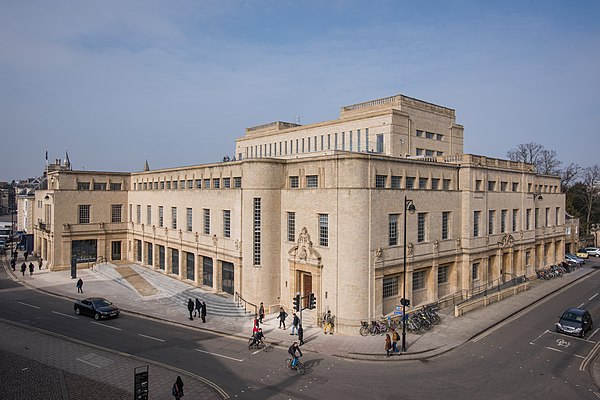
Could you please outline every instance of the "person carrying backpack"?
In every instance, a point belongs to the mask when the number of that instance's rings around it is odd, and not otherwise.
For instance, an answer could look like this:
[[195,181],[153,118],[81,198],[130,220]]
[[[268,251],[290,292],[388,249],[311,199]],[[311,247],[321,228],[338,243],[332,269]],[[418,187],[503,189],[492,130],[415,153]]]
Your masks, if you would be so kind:
[[180,400],[184,395],[183,388],[184,385],[182,380],[180,376],[177,376],[175,383],[173,385],[172,390],[172,394],[176,400]]

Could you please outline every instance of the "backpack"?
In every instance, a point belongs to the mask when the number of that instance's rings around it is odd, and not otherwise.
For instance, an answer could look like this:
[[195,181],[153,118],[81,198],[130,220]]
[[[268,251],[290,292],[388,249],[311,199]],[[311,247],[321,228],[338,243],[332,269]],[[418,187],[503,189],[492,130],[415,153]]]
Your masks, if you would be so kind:
[[173,384],[172,390],[172,394],[173,396],[177,396],[178,395],[178,391],[176,385],[177,384]]

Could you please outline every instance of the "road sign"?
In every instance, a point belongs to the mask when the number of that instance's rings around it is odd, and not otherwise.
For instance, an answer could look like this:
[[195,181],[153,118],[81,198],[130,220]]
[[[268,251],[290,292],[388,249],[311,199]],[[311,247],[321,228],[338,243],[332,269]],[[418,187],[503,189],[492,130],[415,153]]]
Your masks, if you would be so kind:
[[401,311],[403,309],[402,306],[396,306],[396,311]]
[[402,311],[394,311],[394,314],[398,315],[402,315],[403,314]]

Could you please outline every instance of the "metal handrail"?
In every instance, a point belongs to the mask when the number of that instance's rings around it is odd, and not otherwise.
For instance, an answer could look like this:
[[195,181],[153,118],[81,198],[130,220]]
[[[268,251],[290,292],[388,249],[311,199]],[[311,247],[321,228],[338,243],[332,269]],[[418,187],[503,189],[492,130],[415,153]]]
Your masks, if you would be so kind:
[[246,300],[236,291],[234,297],[238,307],[242,307],[241,303],[243,303],[244,311],[246,312],[250,312],[252,311],[248,311],[248,306],[252,306],[254,309],[254,315],[258,315],[258,306]]

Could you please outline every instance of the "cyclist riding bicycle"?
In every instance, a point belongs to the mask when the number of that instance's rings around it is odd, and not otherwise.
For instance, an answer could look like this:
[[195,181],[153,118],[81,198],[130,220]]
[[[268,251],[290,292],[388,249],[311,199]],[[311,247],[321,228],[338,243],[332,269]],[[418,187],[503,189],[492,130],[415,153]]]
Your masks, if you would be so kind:
[[[299,347],[297,342],[294,342],[290,348],[289,347],[288,352],[292,357],[293,359],[291,364],[295,368],[299,361],[299,357],[301,357],[302,353]],[[300,356],[296,356],[296,352],[298,352]]]
[[258,331],[254,334],[252,338],[253,340],[249,346],[249,348],[250,348],[255,345],[258,345],[259,343],[263,343],[263,341],[265,337],[262,331],[262,328],[258,328]]

